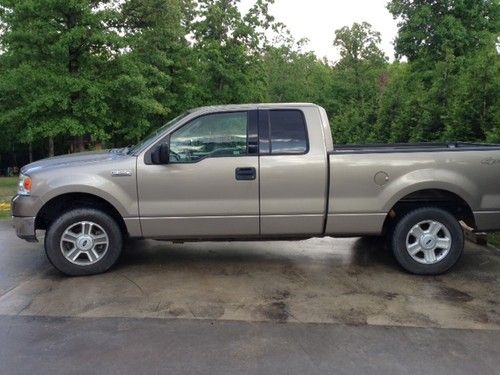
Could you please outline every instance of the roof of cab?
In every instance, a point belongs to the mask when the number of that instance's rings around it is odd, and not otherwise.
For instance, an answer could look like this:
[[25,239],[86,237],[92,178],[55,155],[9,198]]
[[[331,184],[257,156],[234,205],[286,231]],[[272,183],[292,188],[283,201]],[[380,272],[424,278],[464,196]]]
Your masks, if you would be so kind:
[[254,103],[256,104],[238,104],[218,105],[201,107],[193,109],[191,112],[220,112],[240,110],[265,109],[268,108],[287,108],[310,107],[317,107],[317,105],[312,103],[258,103],[260,104]]

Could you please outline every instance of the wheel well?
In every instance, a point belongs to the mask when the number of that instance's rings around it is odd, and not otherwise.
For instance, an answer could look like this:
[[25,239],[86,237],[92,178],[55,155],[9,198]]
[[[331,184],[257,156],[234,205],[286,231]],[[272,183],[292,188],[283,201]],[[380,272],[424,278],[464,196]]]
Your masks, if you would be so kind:
[[466,201],[454,193],[445,190],[435,189],[427,189],[414,192],[404,197],[395,204],[389,212],[384,223],[383,229],[384,233],[397,221],[408,212],[420,207],[430,206],[440,208],[445,210],[452,214],[457,220],[462,221],[468,226],[475,229],[476,228],[475,219],[472,210]]
[[93,208],[106,213],[116,220],[123,234],[127,234],[127,229],[123,218],[114,206],[104,199],[94,195],[86,193],[67,193],[51,199],[42,207],[37,215],[35,222],[35,229],[47,229],[54,220],[64,213],[75,208]]

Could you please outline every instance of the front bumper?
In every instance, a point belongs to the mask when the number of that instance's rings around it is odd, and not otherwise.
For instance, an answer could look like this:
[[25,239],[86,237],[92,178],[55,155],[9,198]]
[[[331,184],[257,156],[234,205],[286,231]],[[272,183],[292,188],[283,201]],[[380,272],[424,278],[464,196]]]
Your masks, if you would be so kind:
[[25,240],[29,242],[37,242],[36,232],[35,227],[35,217],[19,217],[13,216],[13,225],[16,231],[16,235],[20,238]]
[[31,196],[25,196],[15,195],[11,202],[12,217],[13,225],[16,230],[16,235],[20,238],[30,242],[37,242],[35,226],[35,219],[41,203],[37,197]]
[[36,216],[41,207],[42,207],[43,203],[38,197],[34,196],[25,196],[17,195],[12,198],[11,203],[12,216],[17,217],[32,217]]

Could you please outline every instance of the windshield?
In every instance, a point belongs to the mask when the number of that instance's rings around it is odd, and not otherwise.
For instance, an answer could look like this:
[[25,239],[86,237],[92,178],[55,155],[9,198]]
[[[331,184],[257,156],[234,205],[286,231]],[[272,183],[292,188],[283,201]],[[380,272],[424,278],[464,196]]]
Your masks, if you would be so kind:
[[127,154],[131,155],[140,150],[146,148],[150,145],[156,140],[157,136],[165,131],[169,128],[176,124],[181,120],[191,113],[191,110],[183,113],[177,117],[171,120],[164,125],[154,131],[143,140],[137,144],[128,149]]

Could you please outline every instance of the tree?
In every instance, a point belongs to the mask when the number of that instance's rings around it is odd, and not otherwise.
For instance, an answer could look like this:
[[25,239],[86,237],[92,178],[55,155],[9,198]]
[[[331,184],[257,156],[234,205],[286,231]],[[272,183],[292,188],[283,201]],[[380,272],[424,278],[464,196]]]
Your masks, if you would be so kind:
[[445,139],[480,141],[500,142],[500,57],[497,52],[491,49],[487,50],[483,49],[467,59],[460,67],[454,78],[453,90],[450,94],[448,115],[444,135]]
[[325,62],[319,60],[312,52],[305,50],[307,44],[307,40],[302,40],[296,41],[282,24],[281,25],[275,29],[277,32],[272,44],[266,46],[263,53],[263,60],[262,64],[265,72],[266,92],[266,101],[271,102],[302,102],[307,101],[325,105],[326,101],[325,94],[328,96],[329,79],[331,75],[331,67]]
[[440,1],[418,0],[393,0],[388,3],[388,9],[398,21],[399,30],[395,45],[396,53],[398,57],[406,56],[409,61],[424,59],[432,62],[444,60],[447,55],[462,56],[483,48],[491,43],[491,34],[498,34],[500,5],[497,0],[448,0]]
[[397,61],[389,64],[380,47],[381,36],[367,23],[356,23],[336,30],[333,46],[340,50],[340,59],[334,63],[320,59],[307,48],[307,40],[294,40],[286,28],[268,13],[273,0],[257,0],[245,15],[239,11],[239,0],[0,0],[0,123],[3,137],[0,144],[1,152],[34,145],[35,154],[49,147],[49,154],[83,148],[83,137],[119,146],[137,142],[146,133],[187,109],[202,105],[270,101],[308,101],[318,103],[327,109],[336,143],[447,141],[500,141],[500,61],[497,38],[500,33],[499,3],[492,0],[391,0],[387,7],[398,21],[399,33],[396,42]]
[[71,0],[1,0],[1,20],[8,26],[1,37],[1,43],[5,51],[5,69],[0,82],[0,87],[2,91],[0,121],[1,126],[18,126],[20,141],[28,143],[39,139],[48,138],[50,146],[49,154],[54,154],[52,138],[62,135],[69,135],[77,137],[80,150],[82,147],[81,137],[87,133],[99,139],[106,139],[106,130],[111,122],[109,110],[105,100],[107,95],[106,88],[110,78],[107,74],[107,63],[115,58],[119,47],[119,37],[117,31],[112,28],[118,17],[111,0],[95,1]]
[[176,114],[196,104],[189,96],[193,93],[192,84],[193,75],[192,70],[194,63],[188,42],[185,37],[187,33],[185,22],[191,6],[188,2],[180,0],[126,0],[121,7],[122,26],[125,33],[123,39],[126,50],[117,61],[118,80],[114,81],[111,88],[113,92],[111,107],[117,116],[113,133],[117,141],[124,139],[135,143],[153,128],[157,128]]
[[374,125],[377,121],[378,108],[380,95],[384,88],[384,77],[387,61],[379,45],[381,41],[380,33],[373,31],[369,23],[355,23],[350,27],[344,27],[336,31],[334,45],[340,49],[341,60],[335,65],[331,87],[332,99],[328,107],[329,112],[332,118],[332,128],[336,141],[340,143],[349,143],[366,142],[373,138]]
[[270,21],[268,17],[260,17],[256,15],[256,8],[263,12],[267,9],[268,1],[260,0],[247,16],[243,16],[239,11],[237,5],[240,0],[199,0],[196,15],[197,21],[193,23],[194,49],[200,64],[200,84],[203,89],[204,102],[209,104],[222,103],[255,102],[262,100],[264,93],[264,86],[260,53],[262,34],[258,27],[267,28]]
[[381,39],[381,35],[379,32],[372,30],[372,26],[366,22],[360,23],[354,23],[351,27],[345,26],[335,31],[335,36],[334,45],[340,49],[341,60],[338,64],[350,66],[367,61],[373,64],[381,64],[386,63],[387,59],[380,47]]
[[427,97],[427,92],[419,78],[411,74],[410,67],[407,63],[396,62],[389,66],[386,75],[386,81],[385,88],[381,94],[379,101],[378,113],[373,135],[373,140],[382,143],[400,143],[430,141],[434,140],[431,134],[424,133],[421,123],[429,123],[432,114],[428,106]]
[[[411,128],[407,131],[402,132],[410,137],[404,141],[457,141],[478,141],[497,138],[493,135],[498,127],[498,66],[499,62],[496,47],[496,40],[499,30],[499,12],[500,6],[497,1],[483,0],[458,0],[434,1],[392,0],[387,7],[398,21],[399,33],[395,44],[397,57],[406,57],[409,62],[407,76],[395,84],[405,88],[400,93],[405,99],[391,97],[399,102],[400,112],[396,115],[416,113],[406,124],[398,123],[396,127],[400,130],[404,125]],[[386,109],[395,106],[384,99]],[[399,122],[408,117],[400,116]]]

